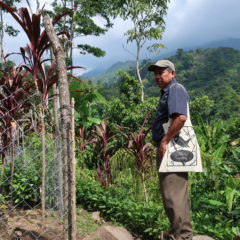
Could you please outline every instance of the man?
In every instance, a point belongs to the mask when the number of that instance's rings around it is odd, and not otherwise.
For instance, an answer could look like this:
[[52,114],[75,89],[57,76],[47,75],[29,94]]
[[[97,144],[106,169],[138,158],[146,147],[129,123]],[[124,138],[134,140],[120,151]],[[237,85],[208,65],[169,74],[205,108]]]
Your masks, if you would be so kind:
[[[159,88],[161,88],[161,95],[160,100],[155,117],[154,116],[152,129],[153,139],[157,144],[158,148],[157,161],[157,169],[158,171],[168,143],[180,130],[184,125],[187,118],[187,107],[189,99],[186,89],[175,80],[175,66],[170,60],[159,60],[154,64],[149,66],[148,70],[154,73],[156,83]],[[170,222],[170,231],[164,234],[164,239],[171,240],[192,240],[192,227],[190,217],[190,212],[188,192],[188,173],[176,173],[159,173],[160,187],[162,197],[165,210]],[[170,126],[166,133],[164,131],[163,124],[168,122],[170,117],[171,122]]]

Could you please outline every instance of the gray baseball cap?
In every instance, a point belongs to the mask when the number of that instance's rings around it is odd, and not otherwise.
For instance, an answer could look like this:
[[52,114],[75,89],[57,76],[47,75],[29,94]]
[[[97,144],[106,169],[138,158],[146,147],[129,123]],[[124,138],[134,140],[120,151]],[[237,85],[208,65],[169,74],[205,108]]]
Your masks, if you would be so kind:
[[154,69],[159,68],[168,68],[174,71],[175,71],[175,67],[173,63],[171,61],[162,59],[163,60],[159,60],[154,64],[153,64],[148,67],[148,71],[154,71]]

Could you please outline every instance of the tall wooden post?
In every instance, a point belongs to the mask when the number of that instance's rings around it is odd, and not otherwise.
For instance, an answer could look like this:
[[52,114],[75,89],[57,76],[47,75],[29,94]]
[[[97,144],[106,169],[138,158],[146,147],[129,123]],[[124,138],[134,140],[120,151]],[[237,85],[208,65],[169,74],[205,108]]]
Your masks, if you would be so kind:
[[[59,116],[58,112],[60,108],[59,101],[59,93],[56,82],[53,85],[53,96],[54,94],[53,103],[53,111],[55,126],[54,139],[55,147],[55,151],[54,164],[57,169],[57,183],[58,187],[57,194],[57,206],[61,217],[63,218],[64,214],[63,184],[63,162],[60,154],[59,154],[62,150],[61,146],[60,131],[60,125]],[[51,61],[52,63],[56,63],[55,55],[54,54],[52,48],[51,49]]]
[[[64,197],[67,197],[67,199],[63,199],[68,203],[68,208],[65,208],[65,220],[67,215],[68,223],[67,221],[68,228],[64,230],[66,231],[67,229],[68,237],[65,234],[65,238],[69,240],[76,240],[76,223],[72,214],[72,210],[75,206],[73,208],[74,201],[72,201],[73,197],[73,192],[70,187],[73,179],[72,173],[73,169],[72,162],[73,164],[73,155],[71,150],[72,148],[72,139],[73,133],[71,127],[72,127],[71,112],[70,97],[65,58],[65,54],[58,38],[53,28],[52,22],[49,16],[50,15],[46,15],[43,22],[53,50],[54,54],[56,58],[58,78],[59,84],[58,83],[59,88],[60,108],[62,124],[62,129],[61,127],[62,135],[62,139],[63,157],[64,161],[63,162],[68,164],[63,166],[65,169],[67,166],[68,178],[68,182],[64,181],[65,190],[64,193]],[[63,179],[66,180],[66,178]]]
[[[71,121],[72,119],[72,123],[71,127],[72,131],[71,137],[72,135],[71,144],[71,149],[72,161],[69,161],[71,172],[70,170],[68,180],[69,184],[69,189],[71,192],[71,198],[68,200],[71,201],[68,205],[72,207],[68,210],[71,211],[70,217],[72,218],[71,221],[72,223],[76,223],[76,170],[75,172],[76,168],[75,147],[75,114],[74,116],[75,110],[75,102],[73,97],[71,103],[72,110]],[[76,238],[76,224],[73,224],[72,229],[74,237],[75,240]]]

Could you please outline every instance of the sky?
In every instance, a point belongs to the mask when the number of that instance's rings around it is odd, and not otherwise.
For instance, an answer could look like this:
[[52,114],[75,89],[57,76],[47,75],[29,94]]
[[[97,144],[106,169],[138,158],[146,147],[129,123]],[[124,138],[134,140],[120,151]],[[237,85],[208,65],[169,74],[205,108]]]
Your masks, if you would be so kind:
[[[180,48],[195,46],[200,46],[206,43],[218,40],[232,38],[240,38],[240,29],[239,25],[240,21],[240,16],[239,12],[240,8],[240,0],[171,0],[166,17],[165,16],[166,28],[163,37],[159,42],[164,44],[167,48],[162,53]],[[131,28],[131,21],[124,21],[120,19],[114,20],[114,26],[105,35],[98,37],[90,36],[76,39],[74,44],[87,43],[100,48],[106,51],[105,57],[99,58],[89,55],[80,55],[77,49],[74,50],[74,65],[77,65],[85,67],[87,72],[88,71],[101,68],[106,69],[116,62],[121,61],[134,60],[135,46],[133,43],[127,44],[127,39],[124,33]],[[4,40],[5,53],[14,52],[19,51],[19,46],[25,46],[28,40],[22,32],[17,38],[12,38],[6,37]],[[145,49],[142,50],[141,58],[155,57]],[[5,21],[12,25],[13,22],[11,16],[5,15]],[[42,6],[46,1],[46,10],[50,7],[49,1],[40,0]],[[99,18],[94,19],[100,24],[104,22]],[[148,42],[145,46],[148,46],[152,43]],[[22,1],[22,5],[28,6]]]

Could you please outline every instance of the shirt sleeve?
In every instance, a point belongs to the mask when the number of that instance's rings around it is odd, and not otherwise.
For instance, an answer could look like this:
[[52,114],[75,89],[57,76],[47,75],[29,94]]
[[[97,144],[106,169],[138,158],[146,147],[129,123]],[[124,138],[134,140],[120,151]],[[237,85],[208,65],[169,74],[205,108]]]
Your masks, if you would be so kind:
[[188,94],[186,90],[183,86],[179,84],[175,84],[175,85],[171,87],[169,91],[168,104],[168,112],[170,116],[170,117],[174,114],[187,115],[187,104],[189,100],[189,98]]

